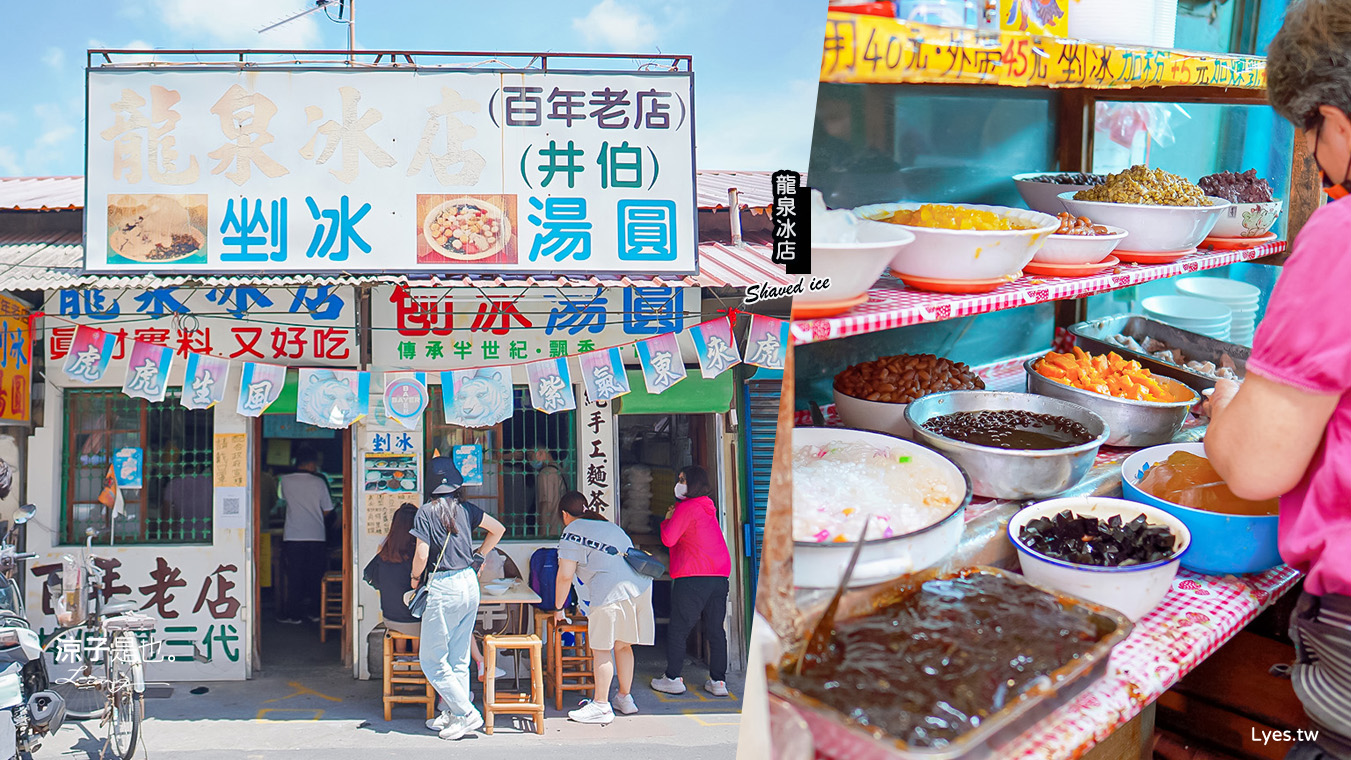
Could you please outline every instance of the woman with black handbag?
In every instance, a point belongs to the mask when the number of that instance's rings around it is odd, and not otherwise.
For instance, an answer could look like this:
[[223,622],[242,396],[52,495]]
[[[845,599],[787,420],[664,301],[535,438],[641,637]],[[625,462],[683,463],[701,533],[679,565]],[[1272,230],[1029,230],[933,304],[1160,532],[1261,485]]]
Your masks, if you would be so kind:
[[[430,461],[428,483],[432,498],[418,510],[411,533],[417,540],[411,576],[410,611],[421,618],[422,626],[419,661],[426,676],[448,708],[426,724],[442,738],[453,741],[482,726],[484,720],[470,699],[468,665],[480,594],[477,571],[505,532],[505,526],[476,506],[459,499],[463,479],[449,457],[436,457]],[[488,534],[476,552],[472,545],[472,531],[482,527]],[[427,567],[434,546],[438,552],[436,561]],[[422,579],[424,569],[429,571],[425,585]]]
[[[575,581],[588,624],[587,639],[594,656],[595,687],[593,698],[567,714],[575,722],[604,725],[614,721],[614,710],[627,715],[638,711],[631,692],[634,672],[633,645],[653,645],[655,636],[655,623],[651,597],[652,579],[634,569],[628,556],[634,546],[622,529],[588,506],[585,495],[571,491],[561,497],[558,508],[564,525],[558,548],[559,566],[555,589],[556,620],[565,620],[564,607],[571,587]],[[617,672],[618,692],[612,708],[608,691]]]

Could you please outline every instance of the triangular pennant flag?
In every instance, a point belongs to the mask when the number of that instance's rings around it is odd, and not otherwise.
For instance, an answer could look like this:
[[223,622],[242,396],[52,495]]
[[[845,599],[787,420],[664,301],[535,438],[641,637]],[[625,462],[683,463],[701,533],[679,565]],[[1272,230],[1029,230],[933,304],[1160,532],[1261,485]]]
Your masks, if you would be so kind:
[[702,376],[706,379],[711,379],[742,362],[733,332],[732,318],[728,316],[691,327],[689,332],[694,343],[700,364]]
[[511,367],[489,367],[464,370],[450,370],[441,372],[441,387],[444,417],[447,424],[463,427],[480,428],[491,427],[512,417],[515,406]]
[[385,372],[383,377],[384,383],[383,403],[386,416],[410,430],[416,429],[429,402],[429,393],[426,383],[426,374],[421,372]]
[[747,336],[744,362],[767,369],[780,370],[784,369],[786,350],[789,338],[789,322],[757,314],[753,314]]
[[243,365],[237,411],[241,416],[258,417],[280,396],[284,386],[286,373],[286,366],[249,362]]
[[678,341],[674,333],[668,333],[636,343],[636,347],[648,392],[653,395],[662,393],[686,377],[686,371],[682,360]]
[[166,393],[169,373],[173,364],[174,352],[170,347],[139,341],[133,341],[128,368],[122,391],[129,397],[145,399],[154,402],[163,401]]
[[358,371],[322,369],[299,369],[297,400],[297,422],[330,429],[345,429],[369,413],[370,372]]
[[184,377],[184,383],[180,401],[183,407],[190,409],[210,409],[225,398],[230,362],[223,358],[193,353],[188,356]]
[[579,354],[578,359],[587,394],[593,401],[612,400],[630,392],[630,387],[623,363],[622,353],[619,347],[609,348]]
[[115,341],[115,335],[84,325],[79,325],[75,332],[63,370],[68,377],[75,381],[88,384],[101,380],[110,363]]
[[574,409],[577,405],[566,358],[560,357],[533,362],[526,365],[533,408],[549,414]]

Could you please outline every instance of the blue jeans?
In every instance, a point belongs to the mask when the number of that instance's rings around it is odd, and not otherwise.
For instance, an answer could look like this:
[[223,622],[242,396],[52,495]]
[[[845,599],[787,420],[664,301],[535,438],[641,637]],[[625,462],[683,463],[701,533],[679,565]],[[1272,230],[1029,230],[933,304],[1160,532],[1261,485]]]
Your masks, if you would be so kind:
[[432,574],[429,581],[427,604],[422,618],[419,660],[424,673],[453,716],[462,717],[477,714],[469,693],[469,672],[470,650],[480,596],[477,574],[469,568],[456,571],[443,571]]

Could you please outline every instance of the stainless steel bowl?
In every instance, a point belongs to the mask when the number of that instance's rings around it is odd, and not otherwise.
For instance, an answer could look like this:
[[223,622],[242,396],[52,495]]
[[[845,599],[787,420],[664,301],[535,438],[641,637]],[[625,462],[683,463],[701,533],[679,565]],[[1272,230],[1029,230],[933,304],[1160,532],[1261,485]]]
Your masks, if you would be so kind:
[[1181,429],[1189,411],[1201,399],[1196,392],[1181,382],[1165,377],[1155,376],[1160,383],[1173,389],[1188,400],[1173,402],[1153,402],[1122,399],[1054,382],[1035,371],[1034,364],[1043,357],[1034,357],[1025,361],[1028,392],[1070,402],[1091,410],[1105,420],[1112,433],[1104,445],[1130,447],[1147,447],[1171,442]]
[[[1088,409],[1074,403],[1027,393],[964,390],[930,394],[908,404],[905,415],[913,430],[914,440],[941,452],[967,472],[975,494],[991,498],[1019,500],[1044,498],[1059,494],[1081,481],[1092,467],[1098,450],[1109,437],[1108,423]],[[923,428],[924,423],[934,417],[961,412],[986,410],[1018,410],[1066,417],[1085,426],[1094,439],[1078,446],[1048,450],[1009,450],[973,444],[937,435]]]

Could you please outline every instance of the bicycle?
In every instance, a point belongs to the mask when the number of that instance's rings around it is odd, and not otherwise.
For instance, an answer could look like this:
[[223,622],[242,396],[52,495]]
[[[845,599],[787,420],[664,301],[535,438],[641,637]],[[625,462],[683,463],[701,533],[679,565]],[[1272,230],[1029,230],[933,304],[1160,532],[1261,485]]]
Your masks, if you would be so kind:
[[[108,730],[108,744],[119,759],[132,760],[141,733],[146,689],[143,659],[137,633],[154,632],[157,620],[137,612],[135,602],[105,604],[104,573],[95,560],[101,559],[92,553],[92,541],[99,532],[91,528],[86,531],[86,553],[76,566],[79,579],[74,589],[66,589],[60,577],[48,585],[58,585],[69,619],[64,622],[58,614],[58,628],[41,642],[44,653],[74,630],[80,632],[78,669],[73,677],[53,679],[53,689],[65,699],[67,716],[78,721],[99,717]],[[91,639],[106,645],[106,654],[98,647],[87,646]]]

